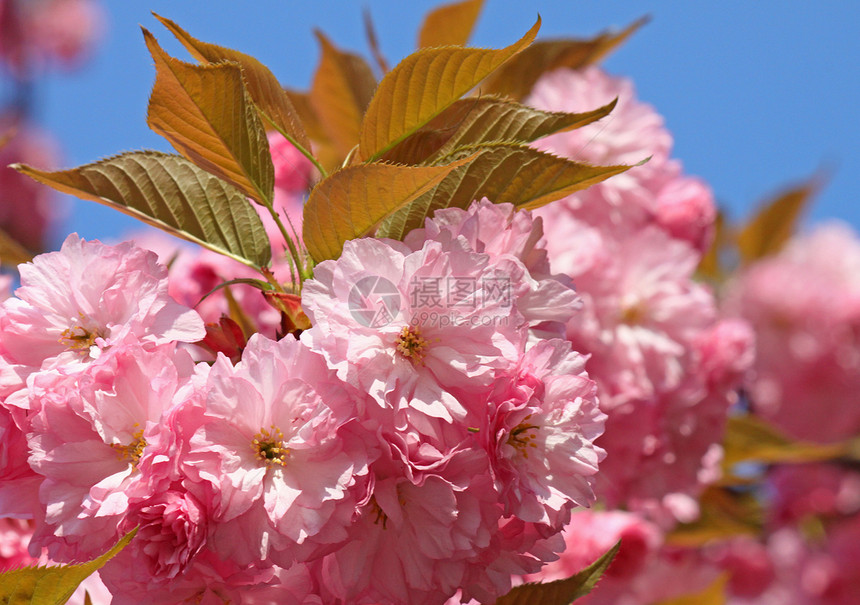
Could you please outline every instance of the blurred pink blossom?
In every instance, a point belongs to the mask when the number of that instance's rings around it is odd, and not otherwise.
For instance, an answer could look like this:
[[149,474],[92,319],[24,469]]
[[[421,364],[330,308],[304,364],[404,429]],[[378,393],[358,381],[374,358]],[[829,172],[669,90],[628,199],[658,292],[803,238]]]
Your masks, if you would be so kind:
[[12,136],[0,150],[0,228],[30,251],[36,253],[43,251],[58,222],[64,215],[63,206],[50,189],[8,166],[14,163],[23,163],[43,169],[51,169],[59,163],[59,152],[57,144],[48,134],[25,122],[7,115],[0,117],[0,139],[11,130]]
[[845,439],[860,432],[860,407],[856,402],[860,389],[860,240],[848,226],[832,223],[819,226],[809,233],[795,237],[779,254],[761,259],[746,269],[731,287],[727,297],[726,312],[742,317],[752,325],[756,333],[757,349],[753,371],[746,385],[753,411],[772,422],[791,437],[825,443]]

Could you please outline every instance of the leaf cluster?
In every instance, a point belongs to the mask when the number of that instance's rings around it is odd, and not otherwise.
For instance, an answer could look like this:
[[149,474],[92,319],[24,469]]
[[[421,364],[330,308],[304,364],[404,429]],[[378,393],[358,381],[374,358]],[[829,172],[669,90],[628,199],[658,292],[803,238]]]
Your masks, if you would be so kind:
[[[604,33],[590,40],[535,41],[541,18],[517,41],[499,50],[465,47],[483,6],[482,0],[468,0],[441,6],[427,15],[418,36],[419,49],[389,70],[368,15],[366,23],[376,68],[361,56],[338,48],[323,32],[316,32],[321,57],[308,92],[285,90],[267,67],[244,53],[197,39],[171,20],[155,15],[198,63],[189,63],[167,55],[152,33],[143,28],[144,41],[154,61],[156,76],[148,107],[147,124],[170,142],[178,154],[143,151],[126,153],[72,169],[52,172],[17,164],[16,169],[60,191],[111,206],[159,228],[262,270],[272,261],[272,250],[261,220],[248,199],[271,214],[285,239],[297,282],[312,275],[312,264],[339,256],[345,240],[366,236],[403,237],[439,208],[464,207],[481,198],[533,209],[626,170],[627,166],[589,166],[535,150],[528,144],[548,135],[586,125],[611,113],[615,102],[581,114],[544,112],[518,102],[543,71],[564,67],[578,68],[600,59],[642,25],[639,21],[617,34]],[[320,180],[310,191],[303,217],[304,241],[294,241],[274,207],[274,173],[266,132],[273,129],[285,137],[317,167]]]

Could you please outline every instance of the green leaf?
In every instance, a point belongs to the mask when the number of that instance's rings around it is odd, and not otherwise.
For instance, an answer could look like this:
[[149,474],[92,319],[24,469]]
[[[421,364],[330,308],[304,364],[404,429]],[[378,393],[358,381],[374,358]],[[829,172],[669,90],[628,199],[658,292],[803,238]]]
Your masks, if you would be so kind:
[[422,167],[399,166],[379,163],[353,166],[337,171],[319,183],[312,191],[304,208],[303,235],[306,247],[315,262],[339,257],[345,241],[372,234],[382,220],[431,188],[462,164],[461,162],[444,166]]
[[543,152],[524,145],[497,143],[460,148],[456,154],[477,154],[473,160],[454,171],[436,186],[384,221],[377,232],[377,236],[401,239],[414,228],[423,226],[425,218],[431,217],[436,210],[450,207],[467,208],[473,201],[485,197],[496,203],[511,203],[518,208],[534,209],[627,170],[630,166],[594,166],[578,163]]
[[762,530],[763,516],[761,504],[756,495],[750,491],[735,491],[710,485],[699,498],[700,515],[698,519],[690,523],[679,525],[667,535],[666,539],[669,544],[686,547],[695,548],[712,541],[743,535],[759,535]]
[[377,82],[369,65],[358,55],[340,50],[333,45],[323,33],[317,30],[315,34],[321,46],[320,62],[315,73],[310,93],[310,100],[330,140],[334,142],[339,154],[344,157],[358,144],[361,121],[376,88]]
[[592,39],[586,40],[568,39],[540,40],[514,58],[486,80],[481,88],[482,93],[505,95],[515,99],[523,99],[530,93],[535,83],[546,72],[561,68],[578,69],[597,62],[617,47],[649,20],[643,17],[618,33],[604,32]]
[[309,151],[310,143],[301,120],[288,95],[283,89],[276,78],[268,68],[255,58],[240,52],[196,39],[172,21],[155,14],[156,18],[168,29],[172,32],[197,60],[208,64],[229,61],[238,63],[242,68],[248,93],[265,119],[277,130],[292,142]]
[[577,599],[590,593],[593,589],[616,555],[621,545],[620,539],[613,547],[593,563],[586,568],[569,578],[546,583],[528,583],[515,587],[506,595],[496,601],[494,605],[568,605]]
[[383,160],[407,164],[430,163],[459,147],[490,142],[511,142],[528,143],[557,132],[581,127],[604,117],[614,109],[617,100],[590,112],[578,113],[548,112],[536,109],[500,97],[477,97],[458,100],[428,123],[385,154]]
[[483,0],[467,0],[443,5],[434,9],[425,17],[419,33],[418,42],[418,48],[438,47],[453,45],[464,46],[468,42],[483,6]]
[[123,537],[108,551],[99,557],[87,563],[49,567],[29,567],[7,571],[0,574],[0,605],[61,605],[67,602],[82,581],[100,568],[127,545],[138,531],[134,529]]
[[370,103],[361,125],[359,155],[362,160],[375,160],[424,125],[487,77],[492,72],[529,45],[534,39],[540,26],[539,17],[534,26],[517,42],[501,50],[454,47],[431,48],[420,50],[406,57],[384,77]]
[[843,443],[831,444],[821,444],[792,440],[779,433],[776,429],[765,421],[752,415],[729,417],[723,444],[724,450],[723,467],[729,473],[734,465],[744,462],[755,462],[768,464],[777,463],[801,463],[835,459],[847,453],[847,445]]
[[25,247],[4,230],[0,229],[0,262],[6,266],[15,267],[19,264],[28,262],[32,260],[33,256]]
[[822,177],[814,177],[807,182],[783,192],[762,206],[753,218],[737,235],[737,242],[741,260],[745,264],[766,256],[777,253],[793,235],[799,218],[806,205],[822,185]]
[[53,172],[43,171],[24,165],[13,166],[20,172],[57,190],[115,208],[156,227],[235,259],[247,265],[259,267],[268,264],[271,257],[271,249],[262,221],[242,192],[179,156],[150,151],[127,153],[69,170]]
[[229,182],[258,202],[271,207],[273,196],[274,172],[266,135],[259,116],[246,89],[241,66],[233,62],[224,62],[213,65],[194,65],[172,58],[164,52],[150,32],[143,28],[145,40],[155,62],[156,80],[149,102],[148,123],[153,130],[166,138],[184,156],[205,170]]
[[718,576],[708,587],[697,593],[690,594],[667,600],[661,602],[657,605],[724,605],[727,601],[726,589],[729,577],[729,573],[723,573]]

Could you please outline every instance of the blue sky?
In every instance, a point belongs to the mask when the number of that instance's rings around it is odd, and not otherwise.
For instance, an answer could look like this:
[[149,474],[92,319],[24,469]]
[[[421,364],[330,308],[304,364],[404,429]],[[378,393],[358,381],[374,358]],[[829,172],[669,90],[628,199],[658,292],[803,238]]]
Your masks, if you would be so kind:
[[[706,179],[732,217],[741,218],[764,196],[824,169],[830,173],[829,181],[807,216],[807,224],[835,216],[860,228],[860,117],[860,73],[860,4],[849,0],[814,3],[789,0],[779,1],[666,2],[573,0],[487,0],[473,39],[473,45],[501,47],[519,38],[541,13],[543,37],[590,36],[610,26],[623,26],[647,13],[653,20],[603,64],[608,71],[634,79],[640,99],[653,104],[664,117],[675,138],[675,156],[683,161],[686,171]],[[413,50],[420,19],[436,2],[421,0],[314,1],[270,0],[239,2],[224,0],[140,0],[133,2],[105,2],[109,26],[92,60],[81,71],[44,80],[39,86],[36,117],[59,138],[69,167],[127,150],[149,148],[170,150],[168,143],[147,129],[144,112],[155,75],[138,26],[143,23],[176,57],[188,58],[148,11],[170,17],[198,38],[247,52],[267,64],[285,85],[306,89],[317,60],[317,48],[311,29],[318,26],[340,47],[367,53],[360,11],[368,6],[376,24],[382,48],[392,64]],[[77,201],[64,228],[88,238],[114,239],[139,225],[134,220],[92,203]]]

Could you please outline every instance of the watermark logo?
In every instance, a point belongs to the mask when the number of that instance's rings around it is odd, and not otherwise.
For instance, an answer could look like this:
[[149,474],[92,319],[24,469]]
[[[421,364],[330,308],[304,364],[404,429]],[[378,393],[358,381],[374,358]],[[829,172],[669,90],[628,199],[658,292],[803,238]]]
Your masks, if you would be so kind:
[[401,300],[401,294],[395,284],[382,276],[368,276],[359,280],[350,290],[348,305],[353,318],[362,326],[374,328],[383,327],[396,320],[404,303],[409,306],[410,324],[415,325],[487,325],[508,318],[495,312],[486,316],[478,312],[481,308],[492,307],[497,310],[512,307],[511,280],[506,277],[481,278],[448,276],[444,277],[427,276],[413,277],[405,297]]
[[379,276],[368,276],[359,280],[351,289],[348,299],[348,305],[352,316],[362,326],[374,328],[384,327],[393,321],[400,312],[401,298],[396,285],[386,278]]

